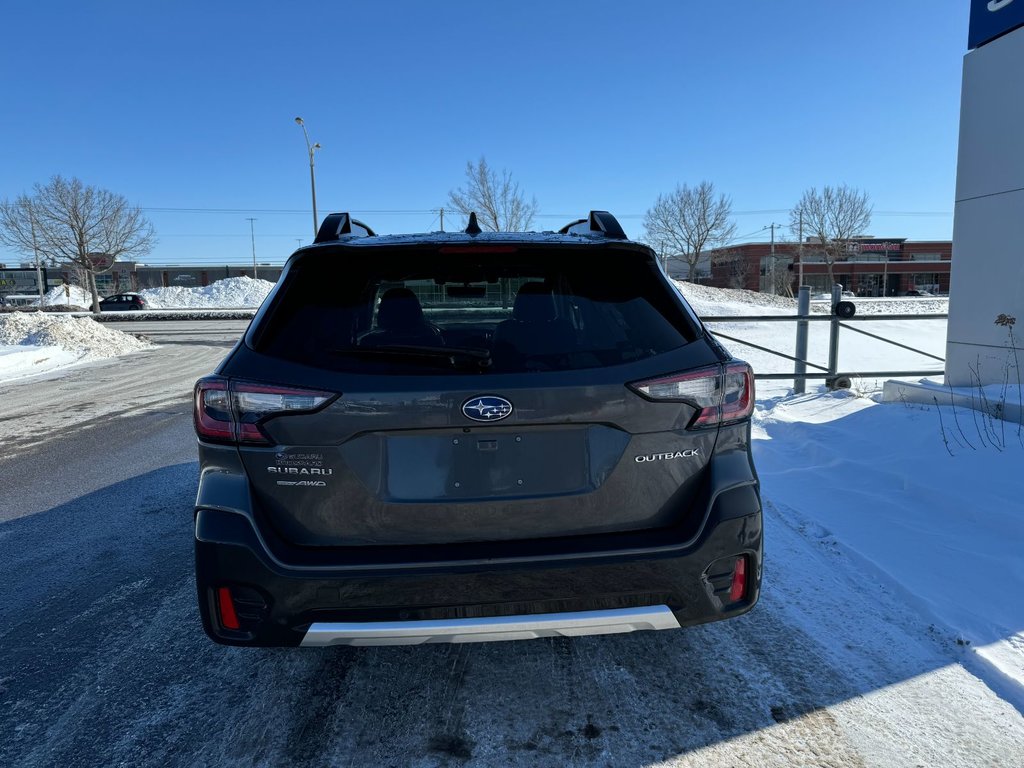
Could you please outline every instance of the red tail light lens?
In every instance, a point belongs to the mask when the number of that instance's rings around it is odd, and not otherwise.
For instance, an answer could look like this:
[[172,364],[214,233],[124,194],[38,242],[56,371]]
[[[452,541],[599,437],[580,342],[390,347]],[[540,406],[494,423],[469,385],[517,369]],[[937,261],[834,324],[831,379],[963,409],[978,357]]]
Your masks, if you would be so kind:
[[732,603],[740,600],[745,596],[748,576],[747,571],[748,559],[746,555],[738,557],[734,566],[729,598]]
[[194,423],[198,437],[217,442],[236,442],[250,444],[271,444],[259,427],[266,419],[286,413],[312,412],[322,407],[335,396],[331,393],[299,389],[278,387],[248,382],[232,381],[216,376],[198,380],[195,388],[194,409]]
[[241,629],[235,610],[231,594],[230,589],[226,587],[220,587],[217,592],[218,598],[218,606],[220,615],[221,625],[225,628],[233,630]]
[[632,388],[647,399],[686,402],[700,409],[690,426],[695,427],[711,426],[743,420],[752,414],[754,402],[754,382],[751,367],[745,363],[737,362],[724,366],[715,366],[631,384]]
[[220,441],[232,441],[234,436],[230,405],[230,396],[227,390],[227,381],[216,377],[209,377],[198,381],[195,388],[193,413],[196,432],[200,437]]

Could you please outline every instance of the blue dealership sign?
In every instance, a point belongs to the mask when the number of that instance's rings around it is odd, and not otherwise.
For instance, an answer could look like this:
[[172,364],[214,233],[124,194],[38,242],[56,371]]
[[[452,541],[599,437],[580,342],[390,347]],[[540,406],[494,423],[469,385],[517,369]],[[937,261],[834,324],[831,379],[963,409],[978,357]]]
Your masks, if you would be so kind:
[[1024,25],[1024,0],[971,0],[971,9],[969,39],[969,49],[977,48],[1010,31]]

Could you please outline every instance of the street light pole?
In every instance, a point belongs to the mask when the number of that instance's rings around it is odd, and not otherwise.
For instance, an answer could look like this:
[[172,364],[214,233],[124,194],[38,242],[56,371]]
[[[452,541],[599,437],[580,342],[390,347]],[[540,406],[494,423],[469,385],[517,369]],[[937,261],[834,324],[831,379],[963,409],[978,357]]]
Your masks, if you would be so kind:
[[296,117],[295,122],[302,128],[307,147],[310,169],[311,186],[313,217],[313,234],[315,239],[318,228],[318,221],[316,201],[315,178],[314,163],[315,151],[321,149],[321,145],[318,142],[311,145],[309,139],[302,117]]
[[254,229],[254,222],[256,219],[248,216],[247,219],[250,223],[252,246],[253,268],[253,278],[257,280],[257,266],[255,250]]

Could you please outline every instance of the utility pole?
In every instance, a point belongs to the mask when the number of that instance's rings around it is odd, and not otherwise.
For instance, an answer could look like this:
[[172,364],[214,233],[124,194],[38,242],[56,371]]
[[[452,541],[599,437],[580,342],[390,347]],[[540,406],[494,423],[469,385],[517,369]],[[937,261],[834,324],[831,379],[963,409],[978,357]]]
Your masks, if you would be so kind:
[[442,206],[439,211],[440,219],[440,231],[444,233],[444,209]]
[[770,224],[771,234],[770,257],[770,292],[774,295],[776,292],[776,267],[775,244],[775,229],[778,225],[773,222]]
[[799,232],[798,255],[799,264],[798,277],[798,290],[804,285],[803,273],[803,243],[804,239],[803,234],[803,213],[801,208],[799,215]]
[[246,217],[250,224],[252,244],[253,270],[253,278],[257,280],[257,266],[255,249],[254,230],[254,221],[257,219],[250,217]]
[[40,263],[36,233],[34,225],[34,214],[29,204],[29,211],[30,225],[32,237],[36,274],[37,286],[40,302],[39,306],[42,308],[44,302],[45,288],[43,281]]

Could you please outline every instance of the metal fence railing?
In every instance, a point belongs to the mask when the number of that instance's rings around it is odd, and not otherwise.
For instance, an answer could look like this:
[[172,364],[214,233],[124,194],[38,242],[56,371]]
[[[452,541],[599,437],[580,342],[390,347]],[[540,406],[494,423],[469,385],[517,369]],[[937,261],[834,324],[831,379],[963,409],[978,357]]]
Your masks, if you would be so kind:
[[[842,285],[833,287],[831,310],[829,315],[810,315],[809,287],[801,287],[798,299],[798,314],[792,315],[701,316],[702,321],[710,326],[719,323],[751,323],[796,322],[795,355],[790,354],[712,329],[712,335],[794,362],[794,371],[790,373],[755,373],[755,378],[765,380],[794,380],[794,393],[801,394],[806,390],[806,380],[824,379],[828,389],[845,389],[851,386],[853,378],[927,376],[942,375],[944,370],[861,370],[841,371],[838,364],[840,333],[843,329],[867,336],[884,343],[945,363],[945,359],[931,353],[853,326],[850,322],[861,323],[873,321],[946,319],[948,314],[876,314],[857,317],[855,306],[850,302],[841,300]],[[810,322],[829,322],[829,350],[827,365],[822,365],[808,360],[808,331]]]

